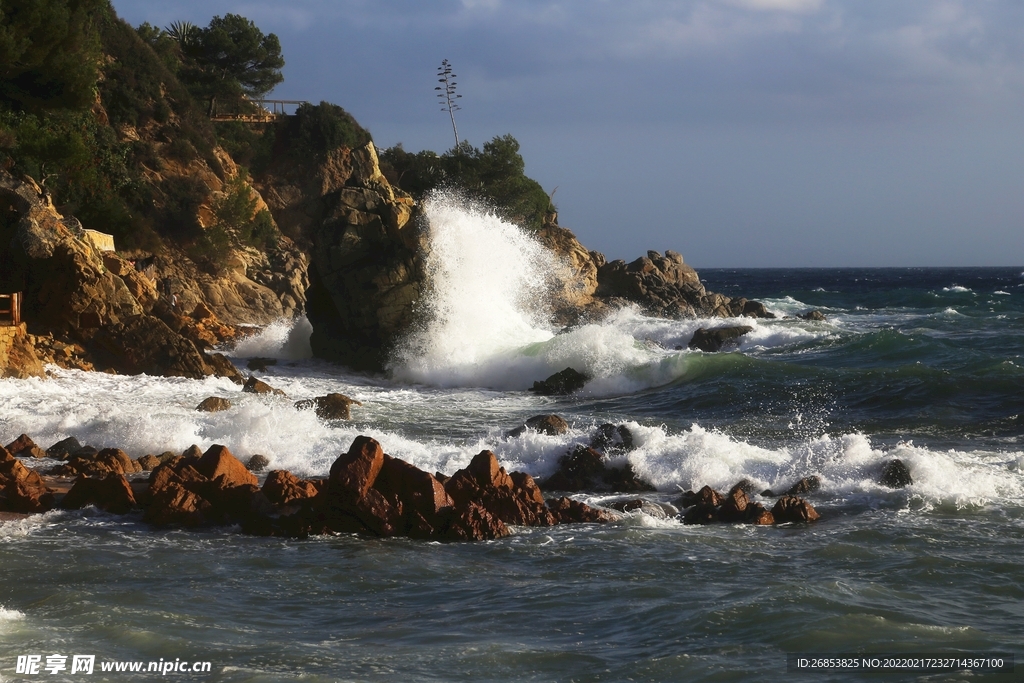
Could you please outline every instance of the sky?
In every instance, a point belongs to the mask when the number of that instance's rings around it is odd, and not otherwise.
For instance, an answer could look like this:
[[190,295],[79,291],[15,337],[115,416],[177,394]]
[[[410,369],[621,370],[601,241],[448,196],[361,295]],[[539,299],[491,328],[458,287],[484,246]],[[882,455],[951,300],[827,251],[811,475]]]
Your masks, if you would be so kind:
[[1024,266],[1024,3],[1014,0],[294,0],[112,0],[119,15],[133,25],[187,20],[204,27],[213,15],[242,14],[282,42],[285,80],[270,97],[339,103],[372,133],[377,146],[444,151],[454,144],[451,122],[435,100],[436,70],[444,58],[453,64],[462,109],[455,114],[460,137],[477,146],[507,132],[519,139],[527,173],[553,194],[561,225],[572,229],[584,244],[613,258],[633,259],[649,250],[675,249],[694,267]]

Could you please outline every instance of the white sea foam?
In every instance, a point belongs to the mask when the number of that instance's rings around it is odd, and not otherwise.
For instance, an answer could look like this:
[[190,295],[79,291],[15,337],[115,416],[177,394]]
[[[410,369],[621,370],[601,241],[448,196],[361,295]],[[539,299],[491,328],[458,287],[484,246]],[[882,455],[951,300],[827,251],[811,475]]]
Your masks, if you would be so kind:
[[995,295],[1004,295],[1009,296],[1010,294],[1011,293],[1001,290],[997,290],[992,293]]
[[16,621],[24,618],[24,614],[21,612],[0,606],[0,626],[6,622]]
[[947,292],[962,293],[973,292],[973,290],[969,288],[954,284],[953,286],[943,288],[942,291]]
[[292,319],[275,321],[256,334],[242,339],[226,352],[228,356],[239,358],[249,358],[253,357],[274,358],[282,360],[299,360],[312,358],[312,351],[309,343],[312,327],[305,315]]

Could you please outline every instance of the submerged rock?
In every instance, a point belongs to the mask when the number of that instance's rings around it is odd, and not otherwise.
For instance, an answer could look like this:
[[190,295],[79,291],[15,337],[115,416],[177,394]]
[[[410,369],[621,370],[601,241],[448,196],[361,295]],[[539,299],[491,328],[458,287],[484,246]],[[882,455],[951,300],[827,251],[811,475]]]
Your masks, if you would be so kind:
[[530,391],[544,396],[557,395],[568,395],[583,388],[591,378],[569,366],[563,370],[550,376],[542,381],[535,381]]
[[826,316],[820,311],[815,309],[798,315],[797,317],[805,320],[812,321],[826,321]]
[[270,461],[266,456],[259,454],[253,454],[246,463],[246,467],[249,471],[256,472],[261,472],[269,465]]
[[285,392],[281,390],[272,387],[254,376],[250,376],[243,386],[243,392],[265,395],[270,394],[285,396]]
[[599,426],[592,437],[590,444],[592,448],[602,451],[629,451],[634,448],[632,432],[624,425],[615,425],[606,423]]
[[577,445],[573,450],[560,458],[559,469],[544,482],[545,487],[555,490],[572,492],[585,491],[603,491],[626,492],[653,491],[654,487],[638,478],[628,462],[622,467],[610,467],[605,464],[603,455],[593,448]]
[[508,437],[515,438],[522,435],[528,429],[551,436],[556,436],[564,434],[569,431],[569,424],[561,417],[554,414],[546,414],[534,416],[526,420],[525,424],[512,430],[507,433]]
[[115,514],[126,514],[137,505],[132,487],[123,474],[112,474],[107,476],[97,477],[88,477],[84,475],[79,475],[72,487],[61,501],[61,508],[69,510],[78,509],[91,505],[108,512]]
[[771,512],[775,522],[779,523],[792,522],[812,522],[817,520],[820,516],[812,505],[804,500],[794,496],[783,496],[776,503]]
[[696,331],[688,344],[688,348],[709,352],[719,352],[726,346],[735,343],[738,338],[752,331],[750,326],[733,326],[709,329],[701,328]]
[[614,501],[607,504],[608,508],[625,513],[637,512],[638,511],[657,519],[668,519],[673,517],[680,512],[673,506],[663,503],[659,503],[645,499],[638,498],[628,500]]
[[879,483],[890,488],[904,488],[914,483],[909,468],[898,458],[887,463],[884,467],[879,480]]
[[218,412],[230,409],[232,407],[232,403],[227,399],[219,397],[209,397],[200,402],[196,407],[196,411],[207,412]]
[[803,478],[797,482],[786,491],[786,495],[794,495],[810,493],[818,491],[821,487],[820,477],[814,475]]
[[350,406],[354,404],[360,406],[364,404],[339,393],[331,393],[317,398],[300,400],[295,403],[295,408],[301,410],[313,409],[318,417],[322,419],[336,419],[347,420],[351,419],[351,413]]

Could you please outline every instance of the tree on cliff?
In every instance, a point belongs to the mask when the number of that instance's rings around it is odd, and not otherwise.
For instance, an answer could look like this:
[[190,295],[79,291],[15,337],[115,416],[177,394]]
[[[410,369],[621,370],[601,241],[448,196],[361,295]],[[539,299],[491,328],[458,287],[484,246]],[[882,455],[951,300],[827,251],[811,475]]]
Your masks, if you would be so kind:
[[262,98],[284,79],[281,70],[285,64],[278,37],[272,33],[266,35],[250,20],[237,14],[228,14],[223,17],[215,16],[206,28],[190,32],[189,39],[179,41],[183,63],[180,76],[197,97],[209,100],[212,112],[218,99],[239,101],[244,95],[254,98]]
[[4,0],[0,5],[0,99],[11,108],[30,111],[49,109],[77,109],[89,106],[95,98],[93,88],[96,82],[101,53],[99,36],[95,26],[96,13],[107,5],[103,0]]

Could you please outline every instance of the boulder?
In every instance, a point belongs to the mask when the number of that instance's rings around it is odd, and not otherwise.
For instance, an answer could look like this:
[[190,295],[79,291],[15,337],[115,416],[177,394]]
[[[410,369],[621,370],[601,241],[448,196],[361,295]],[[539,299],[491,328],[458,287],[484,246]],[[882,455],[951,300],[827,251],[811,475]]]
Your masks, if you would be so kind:
[[124,374],[142,374],[184,377],[194,379],[200,379],[213,373],[195,344],[170,328],[165,322],[151,315],[141,314],[126,318],[97,331],[93,339],[94,352],[109,366]]
[[195,466],[197,471],[210,480],[219,480],[221,488],[242,485],[258,486],[258,479],[223,445],[212,445],[203,455]]
[[552,513],[557,523],[605,523],[615,521],[621,518],[616,513],[592,507],[567,497],[562,497],[548,502],[548,506]]
[[683,509],[691,507],[695,505],[704,505],[713,507],[717,507],[724,502],[725,497],[721,494],[713,489],[706,485],[697,492],[689,491],[684,492],[675,502],[676,505]]
[[250,358],[247,363],[247,367],[249,370],[256,371],[265,372],[269,366],[277,365],[277,359],[271,358]]
[[535,381],[530,391],[544,396],[557,395],[568,395],[581,389],[592,378],[570,367],[550,376],[542,381]]
[[578,444],[574,449],[559,460],[559,469],[543,483],[546,488],[569,492],[589,491],[639,492],[655,490],[653,486],[637,477],[631,465],[627,462],[622,468],[606,466],[602,454],[593,449]]
[[787,490],[785,495],[797,495],[811,493],[820,490],[821,486],[820,478],[815,475],[811,475],[800,480],[793,485]]
[[265,395],[270,394],[285,396],[285,392],[274,388],[251,375],[246,381],[243,387],[243,392]]
[[890,488],[904,488],[914,483],[909,469],[899,458],[886,463],[879,479],[879,483]]
[[205,399],[196,406],[196,411],[207,412],[218,412],[230,409],[233,406],[229,400],[224,398],[211,396]]
[[228,378],[236,384],[240,385],[244,384],[245,378],[228,358],[222,354],[218,353],[209,353],[205,355],[205,359],[207,366],[215,375]]
[[826,321],[826,316],[820,311],[815,309],[798,315],[799,318],[810,321]]
[[125,514],[137,506],[132,488],[123,474],[114,474],[98,478],[87,477],[83,475],[78,476],[74,484],[61,501],[61,507],[68,510],[77,509],[92,505],[102,510],[115,514]]
[[46,451],[47,457],[59,460],[67,460],[71,454],[81,449],[83,447],[75,437],[68,437],[50,446]]
[[796,522],[812,522],[817,520],[820,516],[814,508],[814,507],[802,499],[794,496],[783,496],[777,502],[771,511],[773,518],[776,523]]
[[24,457],[41,458],[48,457],[46,452],[41,449],[27,434],[21,434],[16,440],[6,446],[6,450],[13,455],[17,457]]
[[177,481],[169,481],[155,490],[151,489],[151,499],[143,517],[145,521],[158,526],[171,526],[194,527],[201,525],[205,520],[205,514],[211,507],[208,501],[188,490]]
[[597,450],[606,452],[615,451],[623,452],[632,450],[634,447],[632,432],[624,425],[614,425],[609,423],[605,423],[598,426],[590,442],[591,447]]
[[262,489],[263,493],[272,504],[279,507],[283,507],[296,502],[314,498],[319,491],[312,482],[303,480],[286,471],[280,470],[273,470],[268,475]]
[[508,474],[491,451],[484,450],[477,454],[466,468],[457,472],[444,483],[444,488],[458,509],[466,508],[470,503],[479,505],[505,524],[536,526],[547,526],[555,523],[555,519],[545,504],[539,488],[528,474],[520,473],[514,478]]
[[732,326],[707,329],[702,327],[696,331],[688,344],[688,348],[709,352],[718,352],[728,345],[734,344],[738,338],[752,331],[750,326]]
[[640,512],[656,519],[668,519],[678,514],[678,510],[673,506],[643,499],[638,498],[629,500],[615,501],[610,503],[606,506],[614,510],[625,513]]
[[562,417],[552,414],[539,415],[534,416],[526,420],[525,424],[508,432],[507,436],[513,438],[520,436],[528,429],[551,436],[556,436],[564,434],[569,431],[569,425]]
[[362,403],[339,393],[331,393],[324,396],[297,401],[295,405],[296,409],[303,410],[313,409],[319,418],[327,420],[335,419],[346,420],[351,419],[350,405],[354,404],[362,407]]
[[259,454],[253,454],[246,463],[246,468],[252,472],[262,472],[270,464],[270,460],[266,456]]
[[28,468],[17,458],[4,449],[0,447],[0,511],[19,513],[31,513],[44,512],[53,508],[55,499],[50,489],[46,486],[38,473]]
[[143,471],[152,471],[162,463],[160,457],[148,454],[147,455],[140,457],[137,462]]

